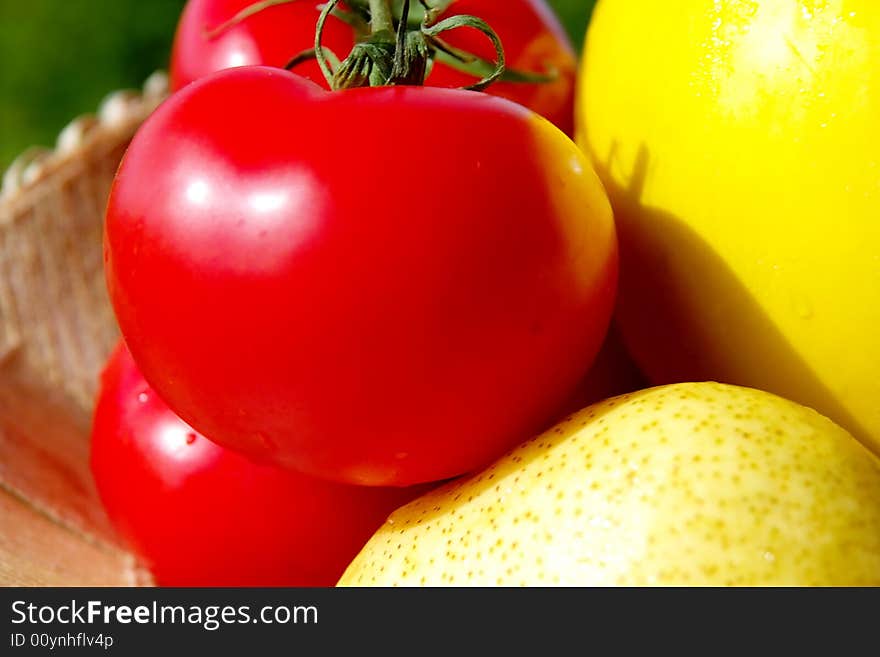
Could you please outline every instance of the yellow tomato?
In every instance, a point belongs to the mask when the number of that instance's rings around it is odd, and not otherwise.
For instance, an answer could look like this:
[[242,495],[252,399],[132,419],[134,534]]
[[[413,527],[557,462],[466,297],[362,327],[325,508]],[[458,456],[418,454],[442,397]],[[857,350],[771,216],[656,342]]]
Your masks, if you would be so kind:
[[578,103],[578,141],[592,156],[614,204],[621,243],[621,294],[618,311],[624,338],[641,366],[656,383],[709,378],[766,389],[821,410],[880,453],[880,3],[876,0],[682,0],[677,3],[600,0],[588,33]]

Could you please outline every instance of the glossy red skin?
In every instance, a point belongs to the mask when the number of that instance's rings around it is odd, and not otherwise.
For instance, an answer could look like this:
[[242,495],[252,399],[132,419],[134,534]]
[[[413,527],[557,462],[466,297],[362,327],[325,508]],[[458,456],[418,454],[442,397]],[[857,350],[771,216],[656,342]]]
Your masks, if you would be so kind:
[[[457,0],[445,15],[470,14],[482,18],[495,30],[503,44],[508,67],[520,71],[544,72],[555,70],[557,77],[553,83],[529,84],[503,82],[494,84],[487,89],[487,93],[507,98],[526,106],[545,117],[568,135],[573,135],[573,109],[577,62],[576,56],[564,29],[549,6],[542,0]],[[490,61],[494,61],[494,49],[486,37],[474,30],[462,29],[443,34],[443,38],[453,45],[478,55]],[[425,84],[433,86],[454,88],[473,84],[473,78],[441,63],[433,68]]]
[[124,336],[146,378],[181,417],[216,442],[320,477],[365,485],[402,485],[443,479],[476,469],[544,425],[589,367],[606,332],[615,293],[618,256],[609,212],[601,222],[580,209],[583,194],[602,189],[580,152],[562,134],[519,105],[474,92],[408,87],[325,92],[290,72],[263,67],[229,69],[195,83],[168,99],[140,129],[122,161],[108,204],[105,238],[105,268],[109,291]]
[[[320,11],[318,2],[298,1],[267,8],[211,39],[205,37],[205,28],[221,25],[255,0],[189,0],[179,22],[173,48],[171,64],[171,83],[174,90],[212,72],[235,65],[262,65],[282,67],[296,54],[313,47],[316,23]],[[576,56],[564,30],[555,15],[543,0],[457,0],[444,15],[470,14],[485,19],[501,38],[509,67],[518,70],[544,72],[551,68],[558,72],[555,82],[543,84],[498,83],[487,89],[488,93],[505,97],[526,106],[549,119],[567,134],[572,135]],[[486,37],[471,29],[462,29],[442,35],[445,40],[494,62],[494,49]],[[343,59],[353,46],[353,29],[331,16],[327,21],[323,43]],[[452,88],[472,84],[476,79],[442,64],[436,64],[427,81],[427,85]],[[316,63],[312,62],[296,67],[295,72],[326,87],[326,83]]]
[[393,510],[426,489],[365,488],[335,484],[271,466],[259,465],[204,438],[171,412],[142,377],[123,343],[111,355],[102,376],[92,433],[91,467],[104,505],[118,531],[142,557],[162,586],[333,586],[349,562]]
[[[189,83],[216,71],[235,66],[260,65],[283,67],[296,55],[307,49],[313,48],[316,25],[320,12],[320,2],[300,0],[270,7],[227,29],[215,37],[209,38],[204,33],[226,22],[256,0],[188,0],[178,24],[172,50],[170,73],[172,90],[177,90]],[[323,41],[325,46],[338,53],[347,53],[353,47],[353,31],[348,25],[331,16],[326,23]],[[315,61],[296,67],[296,73],[326,87],[326,81]]]

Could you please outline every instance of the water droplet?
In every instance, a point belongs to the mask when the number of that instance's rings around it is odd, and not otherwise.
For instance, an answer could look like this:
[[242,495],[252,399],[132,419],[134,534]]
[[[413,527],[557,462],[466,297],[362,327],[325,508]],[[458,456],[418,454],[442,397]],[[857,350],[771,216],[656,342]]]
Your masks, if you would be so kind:
[[792,300],[793,308],[795,313],[800,319],[807,320],[813,318],[814,312],[811,302],[805,296],[795,295]]
[[186,436],[186,443],[188,444],[192,444],[196,441],[197,437],[197,435],[193,432],[189,432]]
[[137,398],[140,403],[144,403],[148,402],[149,398],[148,394],[146,392],[142,392],[138,394]]
[[764,560],[771,563],[775,561],[775,556],[772,552],[768,551],[765,551],[762,556]]
[[398,460],[403,460],[407,458],[408,454],[407,452],[399,452],[395,454],[395,458]]

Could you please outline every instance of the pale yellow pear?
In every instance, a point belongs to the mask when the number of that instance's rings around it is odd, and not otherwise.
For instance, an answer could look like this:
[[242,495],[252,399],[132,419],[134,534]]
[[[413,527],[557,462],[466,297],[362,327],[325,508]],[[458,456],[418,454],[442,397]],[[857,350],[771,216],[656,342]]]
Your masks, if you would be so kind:
[[670,385],[629,394],[591,406],[508,454],[482,473],[445,485],[395,512],[347,569],[339,585],[636,585],[880,585],[880,461],[841,428],[815,411],[762,391],[714,383]]

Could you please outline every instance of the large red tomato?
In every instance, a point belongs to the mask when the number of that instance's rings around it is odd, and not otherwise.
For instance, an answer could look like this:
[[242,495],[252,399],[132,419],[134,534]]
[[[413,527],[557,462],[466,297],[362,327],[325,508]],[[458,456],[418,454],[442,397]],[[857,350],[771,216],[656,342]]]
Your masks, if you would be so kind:
[[105,367],[93,425],[91,466],[104,506],[117,528],[149,566],[161,586],[332,586],[367,540],[392,510],[426,489],[366,488],[334,484],[271,466],[258,465],[205,439],[173,414],[144,380],[124,345],[120,344]]
[[555,127],[517,104],[479,93],[430,88],[392,87],[326,92],[300,77],[268,66],[224,70],[188,86],[165,102],[138,131],[119,168],[107,209],[105,252],[108,287],[124,336],[145,376],[181,417],[221,444],[322,477],[370,485],[401,485],[448,478],[481,466],[552,419],[592,361],[605,335],[616,291],[617,253],[612,214],[600,183],[581,151]]
[[[295,55],[313,46],[320,3],[315,1],[295,1],[266,8],[214,35],[205,34],[228,21],[242,10],[254,4],[254,0],[189,0],[180,19],[173,47],[171,67],[172,88],[176,90],[194,80],[221,69],[240,65],[265,65],[283,67]],[[501,38],[509,68],[519,71],[555,75],[554,81],[537,84],[505,82],[494,84],[487,91],[523,104],[549,119],[569,135],[572,131],[576,56],[560,22],[543,0],[454,0],[442,17],[470,13],[487,21]],[[495,50],[485,37],[470,29],[460,29],[443,35],[445,41],[491,61]],[[341,57],[347,55],[355,42],[352,28],[332,16],[326,24],[323,43]],[[466,86],[475,82],[475,78],[441,63],[436,63],[426,84],[442,87]],[[310,62],[297,67],[295,72],[323,85],[327,84],[316,63]]]

